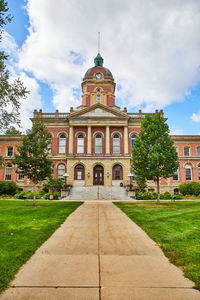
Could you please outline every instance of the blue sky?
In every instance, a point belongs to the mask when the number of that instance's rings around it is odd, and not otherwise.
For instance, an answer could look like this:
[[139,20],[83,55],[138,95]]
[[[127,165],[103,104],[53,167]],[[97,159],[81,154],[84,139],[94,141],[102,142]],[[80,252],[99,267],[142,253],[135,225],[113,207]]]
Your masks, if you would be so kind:
[[[114,12],[111,0],[109,5],[103,0],[101,11],[96,19],[92,17],[96,12],[98,1],[87,0],[83,3],[77,0],[72,3],[67,1],[61,1],[59,9],[55,0],[9,0],[9,11],[14,17],[13,21],[4,28],[8,34],[4,44],[10,54],[10,64],[9,69],[16,75],[20,76],[31,91],[30,99],[23,107],[22,116],[24,129],[32,124],[28,121],[34,108],[41,108],[46,112],[54,112],[56,108],[66,112],[71,105],[75,107],[81,103],[81,81],[87,69],[93,65],[93,60],[97,53],[97,32],[101,29],[101,52],[104,59],[104,65],[113,72],[117,86],[121,88],[116,90],[116,105],[127,106],[130,112],[136,112],[140,109],[150,112],[156,109],[163,109],[172,133],[177,134],[200,134],[200,85],[199,81],[200,47],[199,29],[200,21],[200,3],[192,0],[188,2],[183,0],[181,8],[179,6],[179,1],[174,1],[173,5],[166,4],[161,8],[162,0],[150,0],[152,12],[149,13],[149,5],[138,7],[138,1],[117,1],[118,7]],[[136,9],[139,13],[133,17]],[[113,21],[109,20],[112,13]]]

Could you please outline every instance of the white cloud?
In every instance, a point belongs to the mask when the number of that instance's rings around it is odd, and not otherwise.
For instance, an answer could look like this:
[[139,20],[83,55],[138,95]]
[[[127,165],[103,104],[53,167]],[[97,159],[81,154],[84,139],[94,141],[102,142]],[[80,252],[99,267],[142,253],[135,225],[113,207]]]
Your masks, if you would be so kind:
[[80,88],[82,79],[87,69],[93,65],[93,60],[97,53],[97,32],[101,30],[101,52],[104,59],[104,65],[111,70],[117,84],[121,84],[121,89],[115,93],[122,105],[130,107],[143,106],[145,111],[151,111],[156,108],[160,109],[175,101],[182,101],[188,92],[190,87],[198,83],[198,70],[200,63],[200,37],[199,33],[200,23],[200,1],[192,0],[176,0],[172,1],[154,0],[143,1],[135,0],[104,0],[100,2],[96,0],[83,1],[79,0],[68,1],[46,0],[27,0],[27,10],[30,20],[29,34],[19,53],[19,69],[31,72],[36,79],[48,83],[53,91],[53,103],[56,108],[66,111],[72,106],[81,105],[81,98],[77,99],[73,94],[74,89]]
[[183,135],[183,130],[175,127],[176,126],[172,126],[170,129],[170,135]]
[[17,45],[13,37],[11,36],[6,32],[5,31],[3,36],[2,43],[2,49],[6,51],[6,53],[10,55],[9,56],[7,63],[7,67],[10,73],[10,82],[11,82],[17,78],[21,78],[20,79],[24,84],[24,85],[29,92],[29,93],[25,99],[21,99],[20,102],[21,102],[20,111],[21,128],[17,128],[24,132],[27,129],[31,127],[31,123],[30,119],[33,115],[32,114],[32,110],[41,108],[41,98],[39,94],[39,89],[40,87],[36,79],[29,76],[18,68],[18,56],[19,50]]
[[[121,98],[121,102],[127,106],[132,107],[145,104],[148,110],[152,108],[161,108],[175,101],[182,101],[189,88],[198,82],[197,73],[200,62],[200,37],[199,33],[200,23],[200,2],[195,0],[188,1],[184,0],[167,1],[159,0],[140,1],[136,0],[131,1],[127,0],[102,0],[100,6],[97,0],[79,1],[81,0],[67,1],[61,0],[58,5],[57,0],[28,0],[27,10],[30,18],[31,27],[29,29],[29,35],[20,54],[20,67],[33,73],[35,77],[48,83],[56,91],[53,101],[55,106],[59,107],[76,105],[72,92],[74,88],[80,87],[81,80],[86,70],[93,65],[93,59],[97,52],[97,32],[102,31],[102,55],[105,60],[105,66],[110,68],[116,80],[122,87],[117,96]],[[78,53],[85,59],[83,65],[74,64],[71,51]]]
[[197,113],[193,113],[191,117],[189,117],[193,120],[191,121],[198,122],[200,123],[200,111],[196,114]]

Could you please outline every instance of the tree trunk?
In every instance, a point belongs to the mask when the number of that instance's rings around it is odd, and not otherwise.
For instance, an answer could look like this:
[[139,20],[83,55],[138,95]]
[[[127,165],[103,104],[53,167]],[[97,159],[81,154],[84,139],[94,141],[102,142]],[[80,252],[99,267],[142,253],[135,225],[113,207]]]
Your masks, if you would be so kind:
[[37,205],[36,204],[36,184],[34,182],[34,193],[33,202],[33,206]]
[[159,177],[157,177],[157,204],[160,204],[160,186]]

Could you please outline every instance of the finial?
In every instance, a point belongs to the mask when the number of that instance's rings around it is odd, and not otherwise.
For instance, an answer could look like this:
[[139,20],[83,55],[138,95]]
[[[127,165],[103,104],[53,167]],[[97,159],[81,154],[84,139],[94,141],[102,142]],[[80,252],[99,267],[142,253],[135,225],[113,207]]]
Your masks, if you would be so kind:
[[100,32],[98,32],[98,53],[100,53]]

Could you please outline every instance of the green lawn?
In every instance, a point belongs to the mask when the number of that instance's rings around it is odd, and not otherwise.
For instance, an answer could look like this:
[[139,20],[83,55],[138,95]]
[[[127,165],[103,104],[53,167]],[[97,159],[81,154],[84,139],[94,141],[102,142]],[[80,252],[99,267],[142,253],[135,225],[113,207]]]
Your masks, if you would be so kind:
[[184,272],[185,276],[195,282],[197,288],[200,289],[200,202],[177,202],[161,202],[160,206],[153,202],[122,203],[115,203],[122,211],[126,213],[128,217],[136,223],[157,243],[161,244],[161,247],[165,254],[170,260],[174,264],[180,267]]
[[0,291],[4,290],[7,286],[20,266],[26,262],[35,251],[65,220],[82,202],[65,202],[43,201],[37,201],[35,208],[32,201],[20,201],[16,200],[14,201],[0,200]]

